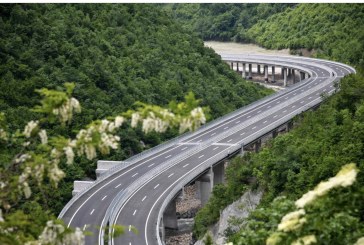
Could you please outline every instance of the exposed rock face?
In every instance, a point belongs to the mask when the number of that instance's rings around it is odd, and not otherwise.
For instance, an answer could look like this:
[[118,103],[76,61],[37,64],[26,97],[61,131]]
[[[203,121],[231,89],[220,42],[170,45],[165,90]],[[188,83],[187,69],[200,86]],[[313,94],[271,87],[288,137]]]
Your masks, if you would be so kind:
[[[238,231],[239,227],[235,227],[229,224],[229,221],[232,217],[236,219],[244,219],[248,217],[251,211],[255,209],[259,203],[261,199],[263,192],[261,191],[254,191],[248,190],[250,191],[245,192],[243,196],[238,200],[233,203],[224,209],[221,214],[219,222],[209,229],[211,232],[216,245],[221,245],[225,244],[224,232],[230,225],[230,229]],[[204,243],[200,240],[195,243],[195,245],[203,245]]]

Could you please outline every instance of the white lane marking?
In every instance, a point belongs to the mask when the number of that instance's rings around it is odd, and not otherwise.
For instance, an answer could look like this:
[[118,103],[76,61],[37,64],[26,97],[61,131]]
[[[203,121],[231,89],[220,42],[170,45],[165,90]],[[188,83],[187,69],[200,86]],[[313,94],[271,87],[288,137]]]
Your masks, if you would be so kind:
[[182,151],[186,149],[188,148],[186,147],[185,147],[180,150]]
[[131,230],[131,225],[129,225],[129,233]]
[[252,116],[250,115],[248,116],[246,117],[249,118]]
[[240,134],[241,136],[245,134],[245,132],[244,132]]
[[289,97],[284,98],[287,99],[289,99]]
[[233,140],[231,139],[226,142],[228,143],[232,141]]
[[256,113],[260,113],[262,111],[260,110]]
[[229,126],[227,126],[223,128],[224,130],[229,128]]
[[217,147],[213,148],[213,150],[215,150],[219,148],[220,147]]
[[268,109],[272,107],[270,105],[266,107],[268,108]]
[[281,102],[279,101],[275,102],[278,104]]
[[103,201],[107,196],[107,195],[103,197],[102,200]]
[[142,203],[146,198],[147,196],[144,196],[142,200]]
[[275,118],[279,115],[274,115],[273,118]]
[[85,230],[87,226],[87,224],[85,224],[83,228],[83,230]]
[[255,126],[251,129],[255,129],[257,127]]
[[160,185],[158,184],[153,188],[155,189]]
[[236,124],[240,123],[240,121],[237,121]]
[[203,142],[201,141],[203,140],[199,140],[199,141],[196,142],[198,143]]
[[267,121],[264,121],[263,124],[267,123]]
[[216,134],[217,133],[213,133],[209,136],[212,136]]
[[316,93],[316,97],[317,96],[321,93]]
[[292,108],[295,108],[297,106],[293,105]]
[[175,173],[171,173],[168,177],[169,178],[173,176],[174,174]]
[[188,166],[190,164],[186,164],[182,167],[184,168]]
[[131,245],[131,242],[129,242],[129,245]]
[[199,159],[205,156],[203,155],[202,155],[198,157]]
[[313,98],[311,97],[307,98],[309,99]]
[[116,186],[114,187],[117,188],[121,186],[121,185],[121,183]]
[[302,101],[300,102],[301,104],[305,102],[306,101]]
[[93,209],[90,213],[91,216],[94,212],[96,210],[94,209]]
[[286,113],[287,111],[288,110],[284,110],[283,113]]
[[134,216],[136,214],[137,210],[134,210],[133,215]]
[[138,176],[138,173],[134,173],[136,174],[132,175],[132,178],[136,176],[137,174]]
[[153,164],[148,165],[148,168],[153,166],[155,163],[151,163]]
[[166,159],[172,156],[173,155],[169,155],[165,157]]

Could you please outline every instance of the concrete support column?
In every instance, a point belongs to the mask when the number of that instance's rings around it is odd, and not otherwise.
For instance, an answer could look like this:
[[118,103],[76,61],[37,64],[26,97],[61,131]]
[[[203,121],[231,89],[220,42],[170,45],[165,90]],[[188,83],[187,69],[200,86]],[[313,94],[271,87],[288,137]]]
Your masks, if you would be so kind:
[[255,142],[254,147],[254,151],[257,152],[260,150],[261,146],[261,139],[259,139]]
[[274,84],[275,80],[275,66],[272,66],[272,81]]
[[283,86],[286,87],[287,85],[287,68],[282,68],[283,70],[282,69],[283,75]]
[[242,72],[242,76],[245,80],[246,76],[246,65],[247,64],[243,63],[243,67],[242,70],[243,68]]
[[296,81],[295,73],[295,71],[293,68],[292,73],[292,81],[294,85]]
[[249,74],[248,79],[252,79],[252,64],[249,64]]
[[212,184],[215,185],[221,183],[225,182],[224,181],[224,170],[225,172],[224,162],[221,162],[219,163],[213,167],[214,178],[213,179],[214,183]]
[[202,175],[195,183],[196,183],[196,187],[197,191],[196,190],[197,199],[198,197],[201,201],[201,205],[202,205],[206,204],[209,198],[213,188],[213,181],[214,175],[212,167],[211,167],[206,174]]
[[230,64],[231,69],[234,70],[233,68],[235,67],[233,66],[234,64],[232,61]]
[[264,67],[265,77],[265,81],[267,84],[268,80],[268,66],[266,65]]
[[272,131],[272,137],[275,138],[278,136],[278,131],[276,130],[278,129]]
[[308,73],[304,73],[304,79],[308,79],[309,78],[309,74]]
[[260,70],[261,66],[259,65],[257,65],[257,72],[260,76],[261,72],[261,68]]
[[164,210],[163,219],[164,227],[167,228],[174,229],[178,229],[178,226],[176,212],[176,203],[175,199],[173,199],[166,208],[165,212]]

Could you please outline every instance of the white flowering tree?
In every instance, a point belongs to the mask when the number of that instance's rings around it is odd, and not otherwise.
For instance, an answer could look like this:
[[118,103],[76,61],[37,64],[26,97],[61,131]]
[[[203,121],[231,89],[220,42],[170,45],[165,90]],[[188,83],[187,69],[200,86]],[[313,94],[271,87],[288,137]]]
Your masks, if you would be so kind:
[[84,240],[84,234],[78,229],[73,231],[64,227],[60,220],[52,220],[48,221],[43,231],[35,241],[34,232],[26,231],[29,221],[24,214],[11,208],[18,203],[30,198],[32,194],[31,186],[35,184],[40,187],[46,184],[51,184],[56,188],[60,180],[66,176],[59,166],[62,161],[69,165],[74,163],[75,156],[84,156],[89,160],[95,159],[98,153],[105,155],[118,148],[120,139],[116,132],[126,121],[131,120],[130,126],[135,128],[141,125],[143,132],[147,133],[154,131],[161,133],[170,128],[178,128],[181,133],[187,130],[194,130],[206,122],[204,109],[198,106],[199,102],[192,93],[187,94],[185,102],[177,103],[173,102],[166,108],[139,103],[136,109],[106,119],[93,121],[83,129],[79,130],[74,138],[70,138],[66,135],[49,135],[46,129],[51,125],[59,125],[63,127],[69,125],[75,113],[79,113],[81,109],[80,103],[72,95],[75,84],[66,82],[64,91],[51,90],[44,88],[37,91],[42,97],[41,104],[33,109],[42,116],[36,120],[29,121],[24,129],[11,132],[5,123],[5,115],[0,113],[0,143],[18,149],[13,158],[7,163],[1,163],[0,168],[0,244],[82,244]]

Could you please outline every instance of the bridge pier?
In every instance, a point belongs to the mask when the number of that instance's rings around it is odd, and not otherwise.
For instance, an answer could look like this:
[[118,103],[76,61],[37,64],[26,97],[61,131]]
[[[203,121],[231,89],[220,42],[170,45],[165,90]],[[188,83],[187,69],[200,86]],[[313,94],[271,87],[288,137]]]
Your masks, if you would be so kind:
[[261,66],[259,65],[257,65],[257,72],[259,76],[261,73]]
[[264,67],[265,79],[266,84],[268,81],[268,67],[266,64]]
[[243,67],[242,70],[243,68],[242,72],[242,76],[245,80],[246,76],[246,65],[247,64],[243,63]]
[[292,71],[292,81],[294,85],[296,82],[296,76],[294,68]]
[[248,79],[252,79],[252,64],[249,64],[249,74]]
[[283,86],[286,87],[287,85],[287,68],[282,68],[283,78]]
[[178,226],[176,212],[176,201],[174,198],[168,205],[165,210],[163,214],[163,222],[164,228],[177,229],[178,229]]
[[275,66],[272,66],[272,83],[275,83]]

